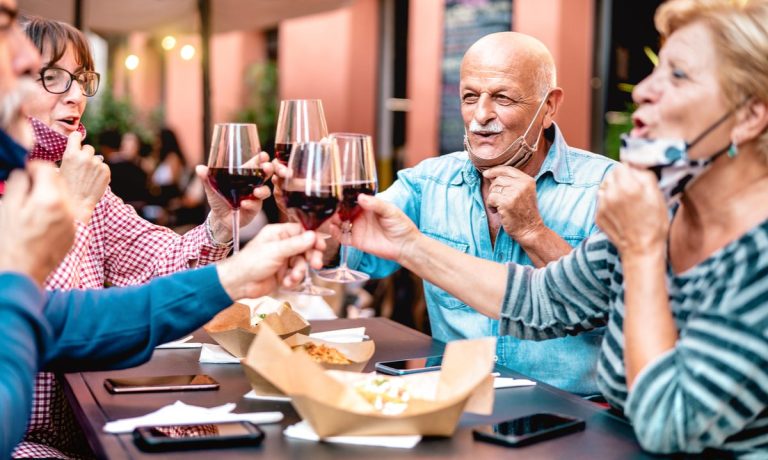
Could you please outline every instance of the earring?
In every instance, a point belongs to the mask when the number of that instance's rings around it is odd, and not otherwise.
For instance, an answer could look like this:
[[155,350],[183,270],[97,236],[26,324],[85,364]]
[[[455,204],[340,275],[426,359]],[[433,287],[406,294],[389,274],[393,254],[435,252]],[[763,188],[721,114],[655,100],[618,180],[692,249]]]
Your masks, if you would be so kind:
[[737,145],[733,140],[728,149],[728,156],[731,158],[735,157],[738,153],[738,147]]

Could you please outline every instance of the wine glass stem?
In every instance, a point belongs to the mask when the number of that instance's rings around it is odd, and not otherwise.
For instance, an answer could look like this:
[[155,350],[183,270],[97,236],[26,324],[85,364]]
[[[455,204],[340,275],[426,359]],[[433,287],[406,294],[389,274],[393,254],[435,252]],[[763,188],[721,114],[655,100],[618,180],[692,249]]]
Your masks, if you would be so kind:
[[340,250],[340,262],[339,269],[342,271],[346,271],[347,267],[348,247],[351,241],[351,229],[352,225],[351,221],[344,221],[342,224],[342,240]]
[[233,247],[233,251],[235,254],[239,252],[240,248],[239,234],[240,220],[240,213],[239,208],[234,208],[232,213],[233,227],[232,225]]

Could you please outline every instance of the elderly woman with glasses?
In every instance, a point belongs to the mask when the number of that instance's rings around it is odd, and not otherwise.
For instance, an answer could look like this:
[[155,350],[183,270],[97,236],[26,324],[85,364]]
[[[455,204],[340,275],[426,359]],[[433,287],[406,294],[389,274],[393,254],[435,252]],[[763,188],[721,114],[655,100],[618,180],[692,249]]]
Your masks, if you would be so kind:
[[[81,32],[66,24],[40,18],[25,18],[23,28],[42,56],[42,65],[37,76],[37,91],[27,109],[34,129],[36,143],[29,157],[60,163],[60,172],[65,179],[74,203],[77,228],[75,243],[65,259],[46,281],[46,289],[101,288],[107,285],[123,286],[141,284],[153,278],[197,266],[209,264],[224,258],[231,248],[231,211],[227,203],[208,187],[206,191],[212,211],[204,223],[181,236],[169,229],[154,225],[144,219],[109,190],[110,173],[102,158],[89,146],[81,144],[86,132],[81,120],[89,97],[96,93],[100,81],[87,40]],[[27,436],[14,453],[15,458],[77,456],[85,443],[78,442],[73,434],[78,432],[62,392],[50,374],[39,374],[36,398]],[[256,199],[243,203],[242,225],[247,224],[260,209],[262,202],[271,192],[264,186],[253,191]],[[204,168],[199,171],[206,185]],[[262,161],[268,162],[268,156],[263,153]]]
[[593,236],[568,255],[540,269],[476,259],[422,235],[395,207],[361,194],[359,203],[366,211],[353,224],[353,244],[378,256],[391,258],[490,317],[500,318],[500,333],[538,340],[580,333],[607,324],[597,368],[598,385],[611,406],[630,420],[641,446],[656,453],[707,453],[713,458],[768,458],[768,187],[768,0],[670,0],[660,7],[654,20],[664,39],[657,67],[632,93],[638,107],[633,116],[634,127],[624,142],[621,157],[626,166],[618,167],[604,180],[599,196],[597,222],[603,233]]

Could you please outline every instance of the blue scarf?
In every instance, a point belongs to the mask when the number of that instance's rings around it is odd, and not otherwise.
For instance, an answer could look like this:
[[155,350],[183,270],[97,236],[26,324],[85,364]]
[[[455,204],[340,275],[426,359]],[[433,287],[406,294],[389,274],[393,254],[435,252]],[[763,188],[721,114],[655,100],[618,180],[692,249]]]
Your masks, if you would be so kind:
[[0,181],[3,181],[7,179],[11,171],[18,168],[24,168],[27,157],[27,150],[15,141],[2,130],[0,128]]

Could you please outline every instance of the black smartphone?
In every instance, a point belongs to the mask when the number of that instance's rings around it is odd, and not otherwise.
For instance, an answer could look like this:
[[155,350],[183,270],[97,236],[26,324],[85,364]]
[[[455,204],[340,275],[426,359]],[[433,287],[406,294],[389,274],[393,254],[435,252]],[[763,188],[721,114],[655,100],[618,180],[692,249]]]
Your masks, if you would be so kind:
[[441,369],[442,355],[434,356],[383,362],[377,362],[375,365],[375,370],[382,373],[393,375],[404,375],[423,372],[435,371]]
[[264,437],[263,431],[257,426],[249,422],[228,422],[224,423],[163,426],[147,426],[135,428],[133,432],[134,441],[141,450],[153,452],[163,451],[230,447],[255,446],[260,445]]
[[104,380],[104,385],[109,392],[113,394],[172,391],[207,390],[214,390],[219,388],[219,383],[210,376],[202,374],[190,375],[158,376],[134,378],[108,378]]
[[537,442],[580,431],[585,430],[585,421],[581,419],[552,413],[537,413],[491,425],[487,425],[475,428],[473,432],[474,439],[498,444],[511,447],[516,447],[528,445]]

